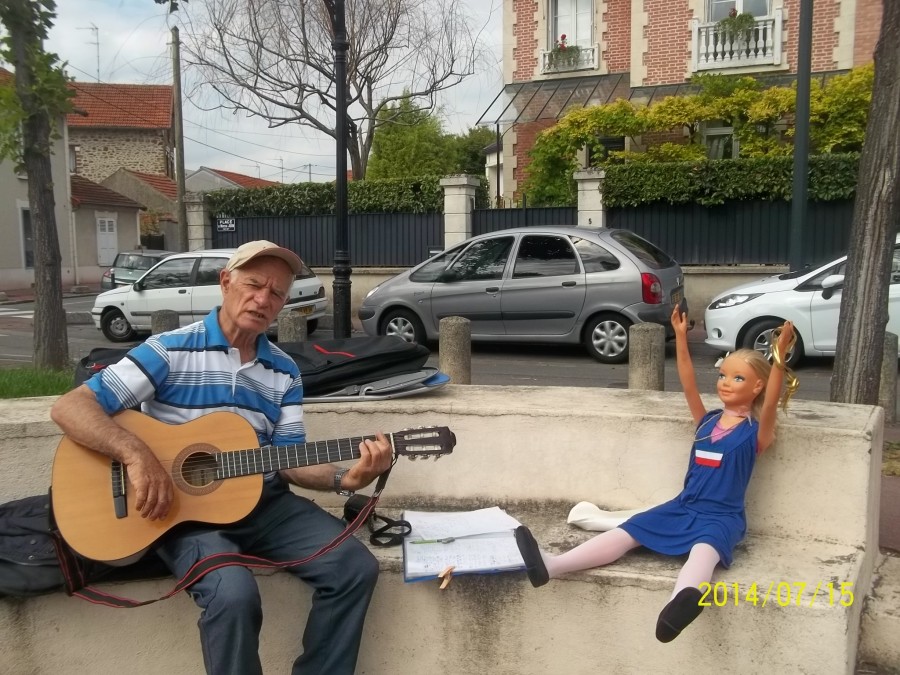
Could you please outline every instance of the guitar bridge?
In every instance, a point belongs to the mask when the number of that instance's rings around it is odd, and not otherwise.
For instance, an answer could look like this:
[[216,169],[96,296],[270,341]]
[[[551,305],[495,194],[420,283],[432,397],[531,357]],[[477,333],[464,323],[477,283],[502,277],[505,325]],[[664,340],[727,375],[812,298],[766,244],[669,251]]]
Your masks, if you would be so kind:
[[126,490],[125,469],[121,462],[112,460],[111,465],[112,493],[114,510],[117,519],[122,519],[127,517],[127,507]]

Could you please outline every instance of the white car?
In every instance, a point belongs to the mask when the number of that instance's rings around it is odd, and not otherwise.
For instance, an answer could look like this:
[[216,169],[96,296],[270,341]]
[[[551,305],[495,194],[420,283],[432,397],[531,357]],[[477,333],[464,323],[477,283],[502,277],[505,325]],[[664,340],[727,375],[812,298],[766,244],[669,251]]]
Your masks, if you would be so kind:
[[[768,355],[770,351],[772,331],[787,320],[793,322],[797,335],[797,344],[788,360],[788,365],[795,366],[803,356],[833,356],[836,350],[840,304],[846,265],[846,256],[811,270],[803,270],[769,277],[732,288],[715,297],[705,311],[706,343],[724,351],[731,351],[743,347],[756,349]],[[887,331],[900,335],[900,237],[898,237],[894,249],[890,281]]]
[[[150,269],[133,284],[116,288],[99,294],[91,311],[95,325],[111,342],[126,342],[134,339],[138,333],[149,333],[151,329],[151,315],[157,310],[172,310],[177,312],[182,326],[201,320],[215,307],[221,304],[222,298],[218,275],[236,249],[210,249],[176,254],[166,258]],[[284,310],[295,310],[307,315],[307,330],[311,334],[326,311],[327,301],[321,281],[306,265],[295,277]]]

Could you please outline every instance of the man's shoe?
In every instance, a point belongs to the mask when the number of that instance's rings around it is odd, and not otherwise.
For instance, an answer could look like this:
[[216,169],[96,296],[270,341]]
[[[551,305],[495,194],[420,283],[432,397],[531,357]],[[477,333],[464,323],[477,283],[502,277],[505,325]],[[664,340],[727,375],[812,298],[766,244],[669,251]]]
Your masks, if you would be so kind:
[[549,574],[545,565],[539,548],[537,543],[529,529],[524,526],[518,526],[515,531],[516,542],[525,563],[527,573],[529,580],[534,587],[539,587],[548,583],[549,579]]
[[701,591],[693,587],[688,587],[683,589],[664,607],[659,616],[656,628],[656,637],[660,642],[667,643],[673,640],[702,612],[703,608],[699,603],[702,597]]

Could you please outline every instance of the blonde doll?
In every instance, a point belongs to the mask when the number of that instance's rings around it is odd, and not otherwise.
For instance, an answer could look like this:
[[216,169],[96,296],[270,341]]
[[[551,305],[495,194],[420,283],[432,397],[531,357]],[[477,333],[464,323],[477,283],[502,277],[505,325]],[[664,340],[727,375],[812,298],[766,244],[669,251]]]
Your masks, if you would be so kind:
[[[794,341],[793,325],[787,321],[775,335],[774,367],[756,350],[743,349],[726,356],[720,367],[716,390],[723,406],[707,412],[699,394],[687,342],[688,318],[677,307],[670,318],[676,334],[677,366],[685,397],[697,427],[682,492],[670,501],[632,516],[619,526],[601,534],[570,551],[554,557],[543,552],[526,526],[516,528],[516,539],[533,586],[538,587],[563,574],[608,564],[640,545],[665,555],[688,555],[667,605],[662,610],[657,621],[656,636],[662,643],[671,641],[700,614],[701,584],[709,582],[717,563],[729,568],[735,546],[746,534],[744,499],[757,454],[766,450],[775,439],[776,414],[785,374],[784,361]],[[784,404],[797,386],[792,376]]]

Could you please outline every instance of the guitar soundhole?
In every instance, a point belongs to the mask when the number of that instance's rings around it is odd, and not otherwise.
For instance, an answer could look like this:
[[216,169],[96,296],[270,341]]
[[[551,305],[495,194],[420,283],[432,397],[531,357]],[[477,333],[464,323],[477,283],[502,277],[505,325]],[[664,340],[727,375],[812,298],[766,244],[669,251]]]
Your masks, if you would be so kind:
[[178,488],[190,494],[199,495],[207,494],[215,490],[222,482],[218,479],[216,455],[219,451],[213,446],[205,444],[194,444],[184,449],[177,457],[173,469],[173,478]]

